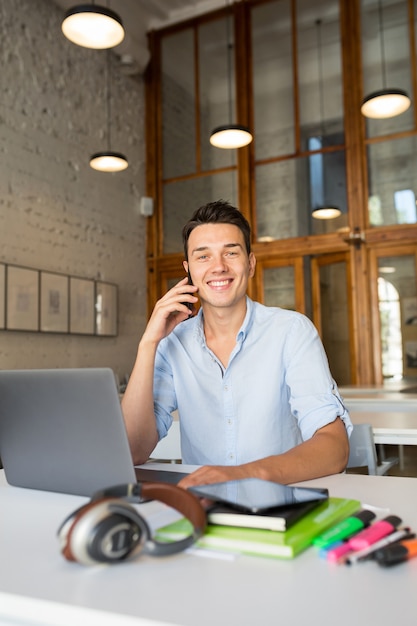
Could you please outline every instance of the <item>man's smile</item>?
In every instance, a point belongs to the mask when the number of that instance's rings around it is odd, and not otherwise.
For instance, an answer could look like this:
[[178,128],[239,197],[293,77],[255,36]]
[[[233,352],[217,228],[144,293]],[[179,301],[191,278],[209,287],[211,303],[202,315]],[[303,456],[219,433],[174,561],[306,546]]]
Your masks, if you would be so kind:
[[224,279],[220,280],[215,280],[207,281],[207,284],[211,287],[216,288],[220,288],[228,286],[232,281],[232,279]]

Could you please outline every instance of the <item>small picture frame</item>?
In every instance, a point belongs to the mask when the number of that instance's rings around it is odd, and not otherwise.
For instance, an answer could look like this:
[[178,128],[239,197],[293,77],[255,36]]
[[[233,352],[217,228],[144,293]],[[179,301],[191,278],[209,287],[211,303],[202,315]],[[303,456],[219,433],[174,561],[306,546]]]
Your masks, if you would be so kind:
[[5,329],[6,311],[6,267],[4,263],[0,263],[0,329]]
[[32,269],[17,266],[7,265],[6,268],[6,328],[10,330],[39,331],[39,271]]
[[68,333],[69,327],[69,277],[61,274],[42,271],[40,273],[40,328],[41,332],[45,332]]
[[118,303],[117,292],[117,286],[113,284],[99,281],[96,281],[96,288],[95,312],[96,316],[96,334],[100,336],[116,336],[118,328],[117,303]]
[[93,280],[74,277],[70,277],[70,333],[75,334],[94,335],[95,331],[95,285]]

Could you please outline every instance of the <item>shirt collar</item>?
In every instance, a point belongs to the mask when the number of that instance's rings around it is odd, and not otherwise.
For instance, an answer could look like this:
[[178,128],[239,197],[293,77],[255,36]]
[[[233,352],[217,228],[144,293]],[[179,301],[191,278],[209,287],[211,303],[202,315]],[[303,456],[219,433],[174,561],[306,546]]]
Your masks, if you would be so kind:
[[237,340],[242,342],[245,340],[248,333],[251,327],[253,322],[254,310],[254,302],[246,295],[246,304],[247,308],[245,317],[241,327],[237,335]]

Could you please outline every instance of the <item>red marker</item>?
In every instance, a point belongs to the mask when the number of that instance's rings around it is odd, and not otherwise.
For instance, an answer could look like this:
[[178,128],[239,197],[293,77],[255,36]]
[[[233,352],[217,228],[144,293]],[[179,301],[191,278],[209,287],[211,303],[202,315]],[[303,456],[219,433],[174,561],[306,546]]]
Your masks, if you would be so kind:
[[375,551],[374,558],[378,563],[379,565],[386,566],[390,566],[398,564],[417,556],[417,539],[412,539],[408,540],[405,540],[393,545]]

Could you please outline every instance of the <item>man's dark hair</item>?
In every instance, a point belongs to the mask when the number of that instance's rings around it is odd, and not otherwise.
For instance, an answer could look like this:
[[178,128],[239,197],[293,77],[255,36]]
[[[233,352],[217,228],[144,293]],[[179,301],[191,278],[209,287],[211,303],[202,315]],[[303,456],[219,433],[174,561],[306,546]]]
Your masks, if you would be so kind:
[[251,249],[251,229],[249,223],[240,211],[228,202],[223,200],[217,200],[200,207],[194,213],[191,218],[184,226],[182,232],[185,259],[188,260],[188,242],[191,232],[198,226],[205,224],[213,224],[217,223],[230,224],[237,226],[241,231],[243,235],[246,249],[249,256]]

